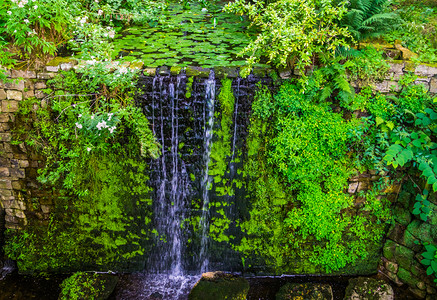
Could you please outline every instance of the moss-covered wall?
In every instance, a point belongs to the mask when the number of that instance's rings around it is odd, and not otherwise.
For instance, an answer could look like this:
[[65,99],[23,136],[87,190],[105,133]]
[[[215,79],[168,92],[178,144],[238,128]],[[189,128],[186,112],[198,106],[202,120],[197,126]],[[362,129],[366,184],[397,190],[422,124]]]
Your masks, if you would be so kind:
[[[54,204],[64,202],[50,191],[41,189],[36,179],[38,169],[43,163],[43,158],[34,154],[22,144],[11,144],[11,127],[16,119],[15,113],[18,109],[18,103],[24,99],[34,97],[41,99],[44,106],[46,80],[54,77],[58,71],[72,68],[74,63],[60,60],[38,71],[9,71],[10,78],[17,81],[8,83],[0,83],[0,99],[1,103],[0,122],[0,182],[1,208],[4,212],[5,229],[25,229],[31,225],[43,228],[50,226],[50,212],[54,212]],[[144,261],[136,258],[144,256],[147,252],[147,235],[127,224],[131,222],[140,222],[147,223],[149,216],[129,207],[129,202],[124,202],[124,197],[103,193],[95,196],[95,205],[100,207],[99,213],[105,214],[109,209],[113,215],[126,214],[117,219],[99,217],[95,214],[88,214],[96,207],[85,207],[83,211],[76,211],[74,222],[76,230],[83,226],[81,233],[83,243],[91,242],[91,238],[100,237],[101,242],[96,244],[97,248],[102,247],[107,252],[81,253],[82,257],[89,255],[83,262],[71,261],[74,254],[63,249],[57,249],[58,253],[65,253],[65,259],[59,270],[73,265],[77,270],[85,267],[94,268],[98,265],[92,263],[99,255],[111,253],[114,260],[135,258],[130,262],[136,267],[113,265],[109,266],[126,270],[140,268]],[[417,220],[413,221],[410,212],[411,201],[403,202],[395,197],[389,196],[391,201],[396,201],[396,213],[400,219],[390,232],[385,248],[382,269],[393,281],[407,283],[420,296],[435,293],[434,287],[428,283],[430,279],[423,275],[423,268],[416,272],[419,268],[417,255],[422,249],[407,243],[406,238],[414,237],[420,241],[427,241],[429,235],[421,237],[418,228],[432,232],[431,239],[435,239],[434,226],[435,220],[422,224]],[[377,84],[375,88],[383,92],[389,92],[392,85],[396,89],[398,77],[410,70],[420,76],[417,83],[425,83],[431,93],[437,93],[437,67],[424,65],[414,66],[404,61],[392,61],[390,70],[386,80]],[[371,172],[351,177],[348,192],[354,195],[354,204],[359,207],[361,199],[358,195],[359,191],[367,189],[372,181],[377,180]],[[379,258],[377,254],[364,264],[361,273],[370,273],[375,269]],[[217,69],[216,76],[235,78],[238,73],[236,69]],[[210,71],[190,67],[186,72],[192,76],[207,77]],[[293,272],[306,273],[317,272],[309,264],[303,263]],[[229,154],[228,133],[222,132],[223,146],[219,148]],[[127,236],[131,229],[132,235],[118,239],[114,233],[128,231]],[[118,244],[121,248],[125,248],[123,254],[117,253],[109,244]],[[153,76],[156,72],[156,68],[144,68],[144,72]],[[181,70],[164,68],[160,71],[175,74]],[[57,211],[59,217],[67,216],[68,212],[61,209]],[[110,200],[114,198],[120,199],[122,206],[115,205]],[[225,158],[217,156],[213,163],[218,165]],[[23,261],[30,272],[32,268],[31,261]],[[112,232],[109,236],[99,234],[108,229]],[[217,233],[218,239],[225,239],[220,229]],[[148,206],[147,197],[143,197],[144,205]],[[131,246],[126,246],[126,239],[132,241]],[[48,257],[40,256],[37,260],[42,261]],[[226,119],[224,122],[221,129],[227,128]],[[77,245],[73,244],[68,249],[75,249]],[[36,248],[32,250],[36,253],[40,250]],[[357,273],[355,268],[349,273]],[[72,235],[78,232],[67,231]],[[393,191],[395,196],[397,190],[397,186]],[[100,232],[96,236],[94,229]],[[89,225],[96,224],[97,228]],[[143,68],[141,64],[135,66]],[[227,222],[222,222],[223,227]]]
[[436,299],[437,295],[436,285],[433,281],[434,277],[426,275],[426,267],[419,262],[424,258],[420,255],[425,251],[424,245],[428,243],[435,245],[437,241],[437,202],[436,193],[429,197],[431,208],[433,212],[426,222],[423,221],[411,213],[413,211],[413,207],[417,193],[411,184],[405,184],[393,203],[393,211],[395,222],[388,232],[379,269],[385,276],[398,285],[408,285],[409,289],[420,299]]

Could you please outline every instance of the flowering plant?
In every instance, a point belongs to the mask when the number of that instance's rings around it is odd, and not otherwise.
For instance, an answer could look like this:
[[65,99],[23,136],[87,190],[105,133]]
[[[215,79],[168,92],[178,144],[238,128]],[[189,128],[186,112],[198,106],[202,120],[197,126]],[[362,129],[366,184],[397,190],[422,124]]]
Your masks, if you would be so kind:
[[109,26],[104,27],[99,23],[92,22],[92,17],[86,14],[82,17],[76,17],[72,25],[73,29],[74,38],[69,40],[69,45],[72,50],[79,52],[79,57],[82,59],[89,60],[98,59],[96,60],[110,59],[113,49],[111,41],[115,36],[115,30]]
[[25,58],[45,60],[48,55],[54,55],[58,46],[62,44],[68,39],[69,33],[68,27],[71,17],[71,10],[69,9],[65,0],[6,0],[2,10],[0,8],[0,19],[7,19],[6,26],[0,29],[0,33],[15,46],[19,49],[20,57]]

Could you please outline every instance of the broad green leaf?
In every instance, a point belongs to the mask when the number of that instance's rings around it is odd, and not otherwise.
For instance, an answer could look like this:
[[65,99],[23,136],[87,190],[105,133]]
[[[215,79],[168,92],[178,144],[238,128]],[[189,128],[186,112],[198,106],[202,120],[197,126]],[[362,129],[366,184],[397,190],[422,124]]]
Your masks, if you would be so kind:
[[420,261],[422,262],[421,263],[424,265],[430,265],[431,261],[430,259],[424,259]]
[[421,146],[421,141],[417,139],[413,140],[412,144],[417,147],[420,148]]
[[380,117],[376,117],[375,122],[376,120],[376,125],[378,126],[384,122],[384,120]]
[[427,180],[427,184],[431,184],[432,185],[437,182],[437,178],[434,176],[429,176]]
[[427,269],[426,273],[428,274],[426,275],[430,275],[433,274],[434,271],[433,270],[431,266],[430,265]]
[[387,121],[389,122],[386,122],[387,127],[391,129],[389,130],[393,130],[395,125],[392,121]]
[[437,262],[434,260],[432,260],[431,263],[432,268],[435,273],[437,273]]

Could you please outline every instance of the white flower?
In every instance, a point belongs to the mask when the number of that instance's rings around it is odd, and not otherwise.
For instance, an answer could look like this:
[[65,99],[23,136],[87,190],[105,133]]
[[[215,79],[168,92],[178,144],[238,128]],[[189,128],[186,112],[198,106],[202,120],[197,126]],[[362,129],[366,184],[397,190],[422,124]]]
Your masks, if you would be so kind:
[[95,0],[96,3],[99,3],[99,0]]
[[83,126],[81,126],[83,125],[77,122],[75,124],[77,128],[82,129]]
[[101,130],[102,128],[106,128],[108,127],[106,123],[107,122],[103,120],[103,121],[98,123],[96,126],[98,130]]
[[99,8],[98,12],[98,16],[104,15],[103,14],[103,10],[100,10]]
[[91,119],[94,119],[94,115],[93,116],[92,114]]
[[202,12],[207,12],[208,10],[208,9],[204,7],[203,9],[202,7]]
[[10,16],[12,13],[11,11],[7,11],[7,12]]
[[114,31],[110,31],[108,35],[109,37],[109,38],[113,39],[115,36],[115,32]]
[[110,127],[108,130],[110,131],[111,135],[116,128],[116,126],[112,126],[114,127]]
[[107,114],[108,116],[108,121],[110,121],[113,115],[113,113],[109,113]]
[[91,150],[91,148],[89,147],[87,147],[87,151],[90,152]]
[[125,67],[121,67],[119,70],[120,73],[123,74],[127,74],[128,72],[127,68]]
[[35,11],[38,7],[38,5],[36,5],[32,8],[34,8]]
[[78,118],[81,118],[82,116],[82,114],[80,114],[79,113]]
[[24,23],[28,24],[29,22],[29,20],[27,19],[22,20],[24,21]]

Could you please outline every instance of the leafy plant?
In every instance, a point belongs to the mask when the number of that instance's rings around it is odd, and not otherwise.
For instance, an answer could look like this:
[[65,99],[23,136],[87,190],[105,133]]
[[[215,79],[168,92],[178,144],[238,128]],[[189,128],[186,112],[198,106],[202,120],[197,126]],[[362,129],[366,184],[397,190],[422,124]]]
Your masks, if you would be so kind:
[[252,25],[259,28],[260,32],[256,39],[250,43],[241,53],[251,55],[247,60],[249,68],[245,71],[250,73],[250,68],[264,56],[276,66],[289,67],[294,66],[302,72],[308,67],[314,64],[318,56],[333,57],[336,48],[340,46],[347,46],[346,39],[351,36],[345,28],[340,28],[337,24],[337,20],[342,18],[346,11],[345,2],[336,5],[327,0],[318,1],[288,0],[282,0],[271,2],[257,1],[253,4],[244,0],[238,0],[227,5],[224,10],[240,14],[246,14],[252,20]]
[[20,50],[20,58],[30,58],[32,61],[41,60],[45,61],[48,56],[55,54],[57,47],[64,43],[70,38],[69,25],[72,15],[72,11],[67,5],[66,0],[36,0],[32,1],[24,0],[6,0],[7,9],[0,9],[1,14],[0,19],[7,18],[8,21],[5,27],[0,27],[0,33],[4,34],[9,41]]
[[417,193],[416,197],[416,201],[413,207],[413,211],[412,213],[419,216],[422,221],[426,222],[431,213],[430,205],[430,201],[427,200],[428,192],[425,188],[422,195]]
[[[424,258],[421,262],[423,265],[428,266],[427,270],[426,271],[427,275],[431,275],[433,274],[437,275],[437,247],[433,245],[425,245],[426,252],[425,252],[421,254]],[[437,282],[437,278],[433,281]]]

